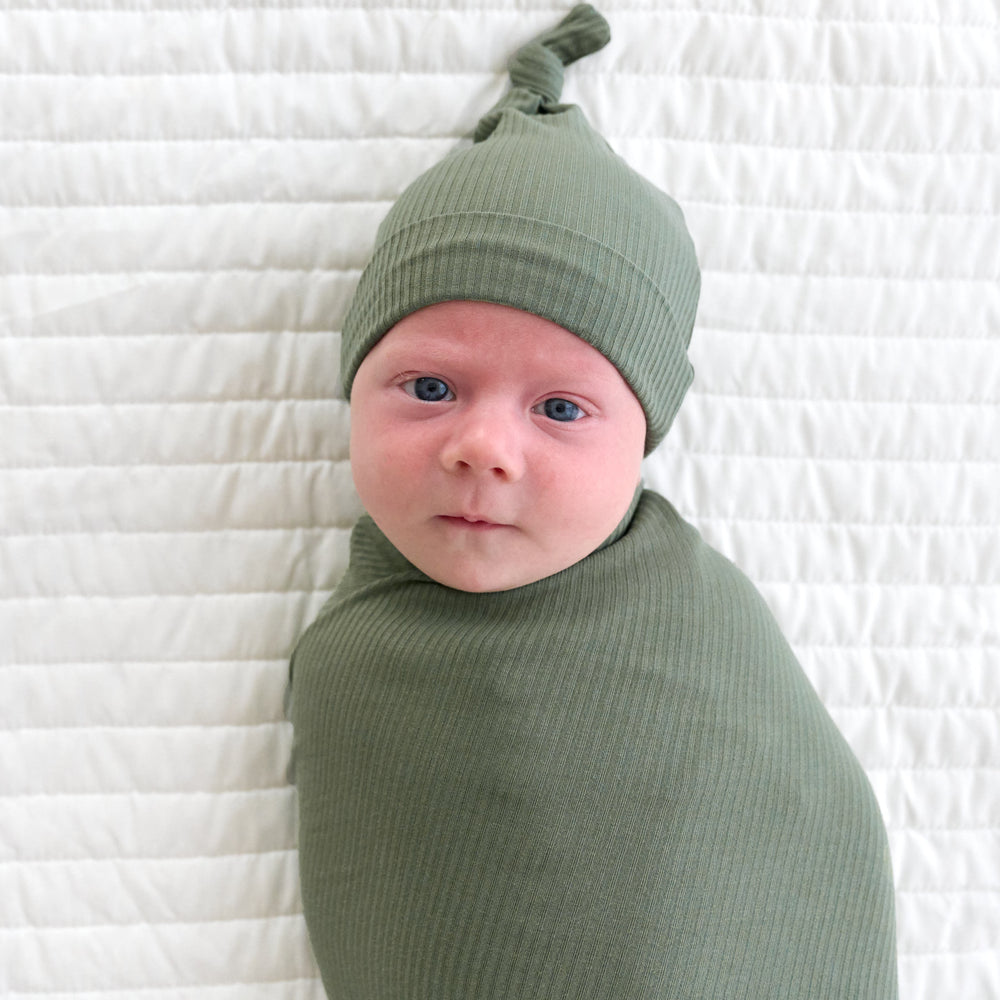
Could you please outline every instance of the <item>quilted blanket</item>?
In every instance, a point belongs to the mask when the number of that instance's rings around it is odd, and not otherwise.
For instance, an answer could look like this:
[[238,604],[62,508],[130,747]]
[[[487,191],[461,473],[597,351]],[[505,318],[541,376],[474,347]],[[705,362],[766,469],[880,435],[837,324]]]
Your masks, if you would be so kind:
[[[346,568],[348,532],[360,512],[347,465],[348,409],[337,390],[338,329],[379,220],[408,181],[460,142],[506,86],[505,58],[568,9],[537,0],[289,0],[0,0],[0,995],[18,1000],[323,1000],[302,916],[297,869],[295,788],[287,781],[291,732],[283,711],[288,653]],[[565,91],[625,158],[683,205],[705,277],[692,350],[696,381],[666,442],[646,460],[646,479],[760,587],[821,697],[868,771],[889,827],[897,894],[901,998],[1000,998],[1000,155],[1000,8],[991,0],[706,0],[606,0],[613,43],[568,73]]]

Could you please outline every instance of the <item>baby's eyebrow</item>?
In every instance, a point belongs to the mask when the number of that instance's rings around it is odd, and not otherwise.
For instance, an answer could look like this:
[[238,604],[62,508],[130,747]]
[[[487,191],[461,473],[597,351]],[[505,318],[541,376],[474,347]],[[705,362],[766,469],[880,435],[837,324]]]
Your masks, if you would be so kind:
[[419,365],[430,364],[448,364],[461,363],[461,353],[456,351],[453,344],[440,347],[428,345],[398,343],[387,346],[386,355],[390,358],[400,358]]

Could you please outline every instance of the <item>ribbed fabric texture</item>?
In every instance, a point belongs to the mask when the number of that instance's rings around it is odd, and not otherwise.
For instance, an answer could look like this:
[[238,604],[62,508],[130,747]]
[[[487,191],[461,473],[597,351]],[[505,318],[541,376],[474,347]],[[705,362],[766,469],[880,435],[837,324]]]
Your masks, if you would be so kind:
[[476,596],[433,583],[401,557],[367,517],[355,528],[348,574],[294,653],[292,711],[299,804],[302,890],[308,931],[331,1000],[718,1000],[789,998],[888,1000],[896,996],[893,890],[884,825],[864,773],[813,691],[759,595],[734,566],[710,549],[661,496],[645,492],[622,536],[564,572],[518,590]]
[[414,181],[394,205],[378,231],[373,256],[362,275],[342,330],[341,373],[347,395],[363,357],[390,328],[410,312],[441,301],[464,299],[505,304],[550,319],[589,342],[614,363],[644,406],[647,422],[646,453],[663,439],[694,376],[686,355],[700,293],[700,274],[692,242],[678,204],[631,169],[590,126],[579,107],[554,103],[562,86],[562,65],[600,47],[609,37],[605,20],[589,6],[580,6],[558,27],[518,52],[510,71],[514,88],[480,121],[475,145],[458,150]]

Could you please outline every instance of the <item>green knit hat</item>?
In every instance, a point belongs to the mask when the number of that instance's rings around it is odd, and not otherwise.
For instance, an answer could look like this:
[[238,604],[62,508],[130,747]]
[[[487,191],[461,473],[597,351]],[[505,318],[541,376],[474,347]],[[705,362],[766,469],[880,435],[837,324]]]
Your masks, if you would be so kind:
[[357,370],[368,351],[403,317],[423,307],[448,300],[476,300],[511,306],[554,321],[596,348],[615,365],[642,404],[647,419],[646,454],[664,438],[694,374],[686,354],[693,327],[700,287],[700,274],[693,245],[678,204],[630,168],[591,127],[578,107],[559,103],[564,66],[604,46],[611,38],[606,20],[589,5],[579,5],[557,26],[517,52],[509,69],[513,87],[478,124],[473,145],[457,150],[419,177],[402,194],[379,227],[373,256],[364,270],[344,323],[341,353],[342,380],[347,398]]

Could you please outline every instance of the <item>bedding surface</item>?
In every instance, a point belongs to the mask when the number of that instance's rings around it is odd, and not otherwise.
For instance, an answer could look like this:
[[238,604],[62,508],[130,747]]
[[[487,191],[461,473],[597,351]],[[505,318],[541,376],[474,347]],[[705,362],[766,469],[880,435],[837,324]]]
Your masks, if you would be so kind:
[[[0,995],[16,999],[323,1000],[299,898],[295,791],[287,776],[292,731],[282,711],[289,652],[346,568],[348,534],[360,511],[348,468],[348,411],[336,385],[340,322],[381,218],[408,181],[460,142],[506,87],[505,59],[569,8],[536,1],[327,3],[0,0]],[[1000,10],[989,0],[708,0],[608,0],[612,44],[568,71],[564,92],[634,167],[671,193],[683,207],[701,259],[704,288],[691,351],[696,380],[665,443],[646,460],[646,479],[760,587],[820,695],[868,772],[888,824],[895,873],[902,998],[992,1000],[1000,995],[1000,231]]]

